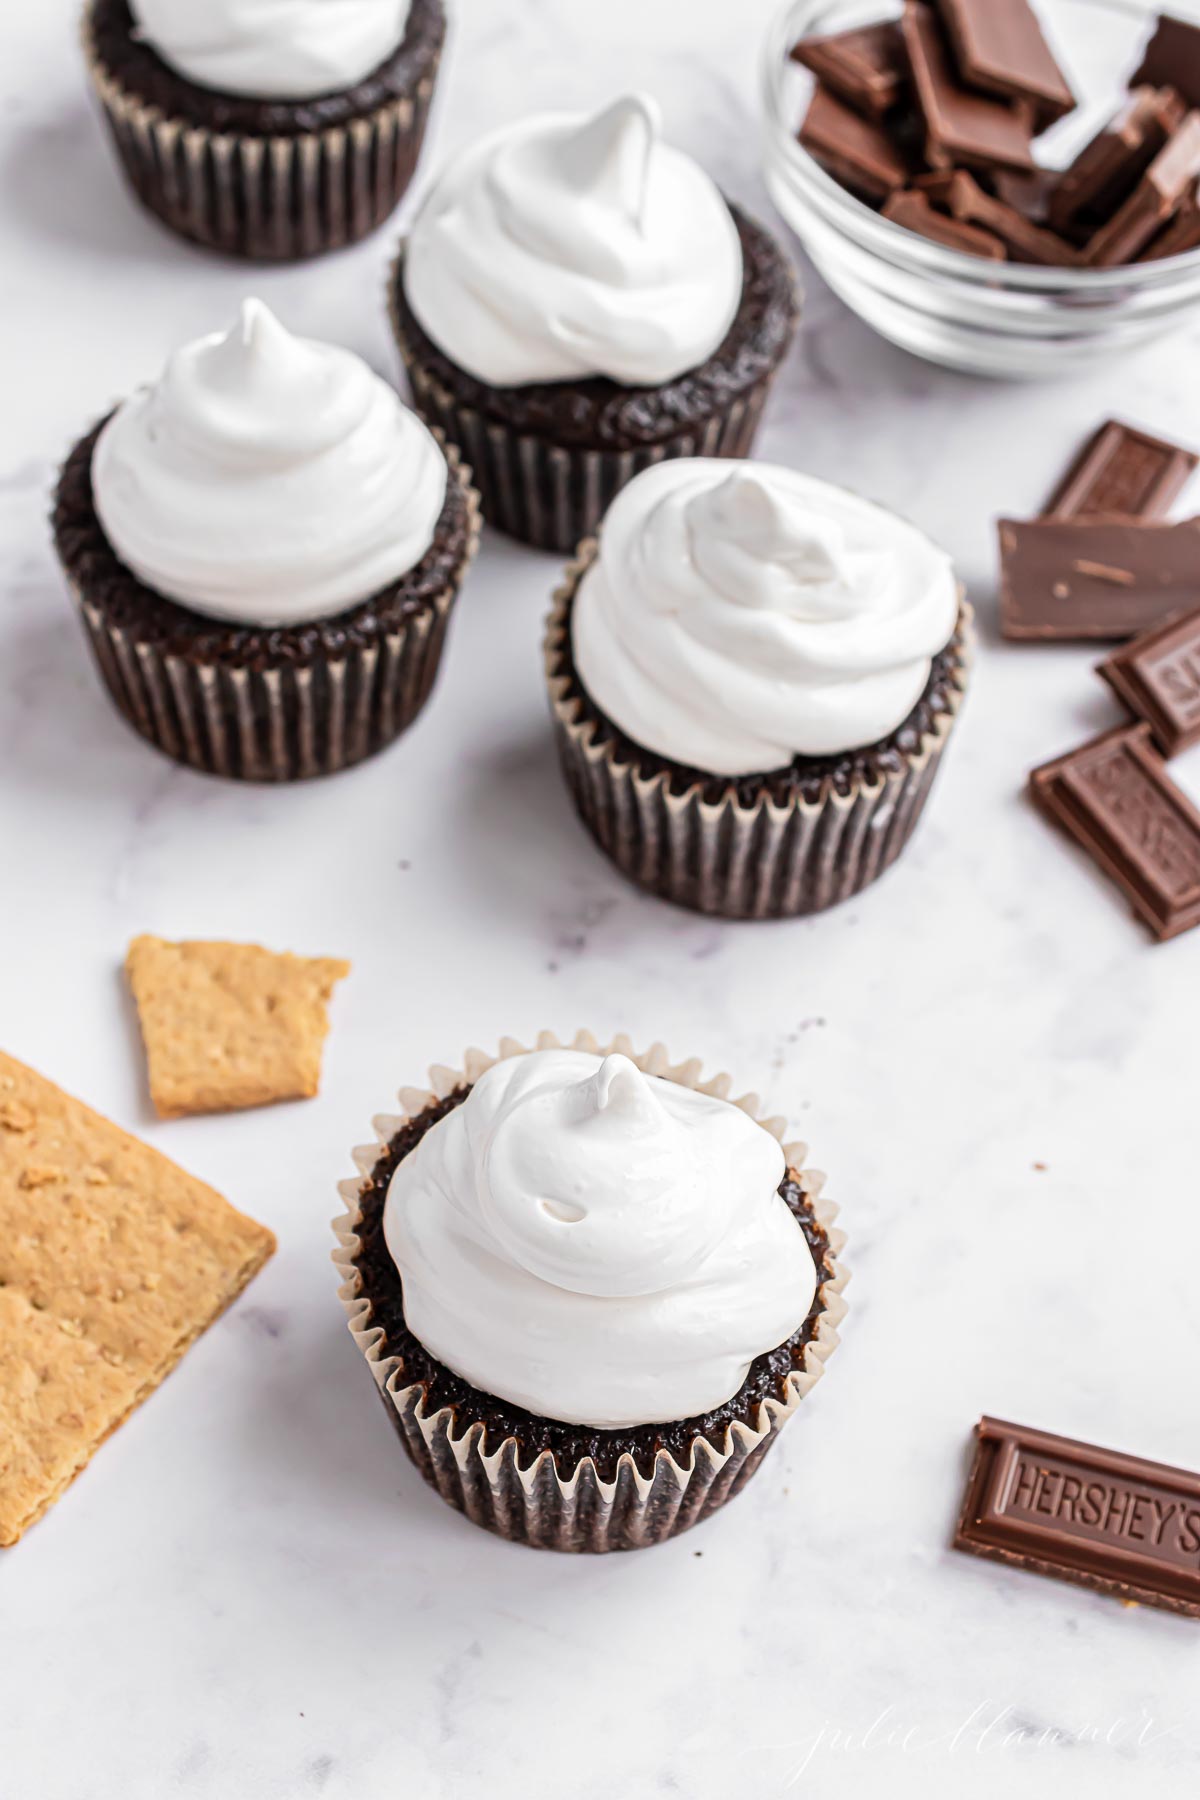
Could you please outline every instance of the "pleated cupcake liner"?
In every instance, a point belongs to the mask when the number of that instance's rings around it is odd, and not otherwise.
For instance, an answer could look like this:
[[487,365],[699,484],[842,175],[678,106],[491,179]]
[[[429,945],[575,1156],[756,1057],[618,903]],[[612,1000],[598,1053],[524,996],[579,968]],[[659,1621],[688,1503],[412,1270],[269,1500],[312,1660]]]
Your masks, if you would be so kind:
[[486,523],[533,547],[570,556],[581,540],[595,533],[614,496],[640,472],[662,461],[680,457],[744,458],[750,453],[775,371],[706,419],[659,442],[622,450],[569,447],[516,429],[460,402],[423,364],[405,332],[396,299],[404,262],[402,247],[389,281],[389,309],[393,331],[409,380],[415,408],[427,422],[441,429],[472,463]]
[[233,256],[272,261],[300,260],[353,244],[382,225],[399,204],[415,171],[426,128],[440,57],[435,57],[411,95],[389,101],[371,113],[342,125],[288,137],[217,132],[168,115],[127,89],[102,61],[95,45],[89,7],[83,22],[83,49],[88,71],[124,173],[141,203],[171,229],[191,241]]
[[[338,1245],[332,1257],[343,1279],[339,1291],[351,1334],[368,1364],[386,1410],[413,1464],[449,1505],[489,1531],[536,1548],[595,1553],[642,1548],[675,1537],[720,1508],[745,1485],[821,1374],[838,1341],[848,1271],[836,1260],[846,1238],[833,1224],[838,1209],[820,1196],[824,1177],[804,1170],[805,1145],[784,1142],[785,1120],[763,1116],[756,1094],[733,1101],[781,1142],[791,1174],[799,1183],[829,1240],[831,1274],[819,1286],[823,1307],[800,1368],[788,1375],[785,1397],[760,1400],[749,1422],[732,1421],[718,1446],[698,1434],[682,1460],[663,1448],[656,1453],[651,1474],[641,1472],[630,1453],[621,1455],[613,1478],[603,1477],[587,1455],[565,1466],[549,1448],[530,1459],[515,1436],[491,1443],[483,1421],[469,1417],[462,1405],[428,1409],[424,1383],[406,1381],[402,1360],[389,1352],[384,1331],[376,1324],[355,1260],[360,1248],[361,1196],[382,1150],[404,1123],[463,1084],[472,1084],[498,1060],[529,1053],[525,1045],[505,1038],[496,1056],[469,1049],[460,1072],[440,1065],[431,1068],[429,1089],[405,1088],[399,1094],[400,1114],[373,1120],[376,1142],[353,1152],[360,1176],[338,1186],[345,1210],[333,1223]],[[699,1058],[673,1065],[661,1043],[640,1054],[623,1034],[604,1046],[589,1032],[579,1032],[568,1047],[598,1054],[623,1053],[645,1072],[726,1100],[733,1086],[727,1074],[703,1080]],[[542,1031],[533,1049],[560,1048],[557,1035]]]
[[348,644],[339,655],[300,662],[281,655],[245,663],[218,654],[205,658],[165,650],[153,639],[113,622],[106,608],[69,579],[102,680],[123,717],[145,739],[167,755],[199,772],[247,781],[284,782],[337,773],[381,751],[413,722],[427,699],[437,674],[451,611],[479,543],[479,501],[454,446],[445,446],[450,478],[463,485],[467,503],[466,545],[453,577],[431,603],[363,646]]
[[824,910],[864,890],[897,860],[918,823],[965,696],[973,636],[971,607],[962,599],[957,632],[961,648],[949,693],[949,706],[900,769],[880,773],[875,781],[857,777],[844,793],[829,784],[815,801],[800,794],[781,803],[765,791],[751,806],[744,805],[732,783],[714,799],[711,780],[674,791],[669,770],[646,773],[588,715],[566,672],[570,609],[580,581],[598,553],[596,542],[584,542],[555,595],[545,642],[545,668],[559,758],[579,815],[598,845],[628,879],[664,899],[697,912],[734,919],[761,920],[799,916]]

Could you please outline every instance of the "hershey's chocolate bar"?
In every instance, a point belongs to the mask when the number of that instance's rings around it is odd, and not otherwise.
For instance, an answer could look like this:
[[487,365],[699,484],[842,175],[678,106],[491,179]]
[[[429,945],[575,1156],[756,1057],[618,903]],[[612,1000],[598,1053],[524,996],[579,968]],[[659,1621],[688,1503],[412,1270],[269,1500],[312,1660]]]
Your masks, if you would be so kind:
[[1193,194],[1200,176],[1200,111],[1191,111],[1151,162],[1130,196],[1089,239],[1084,251],[1084,263],[1097,268],[1109,268],[1134,260]]
[[877,121],[862,116],[827,88],[818,83],[798,135],[800,144],[843,185],[868,200],[881,203],[893,190],[904,185],[911,171],[906,157]]
[[934,0],[951,40],[959,71],[970,85],[1006,98],[1030,102],[1040,128],[1045,128],[1074,109],[1077,101],[1050,48],[1028,0]]
[[1031,152],[1031,121],[1028,112],[1016,105],[965,87],[959,78],[941,20],[923,0],[907,0],[901,26],[912,67],[916,92],[926,131],[926,155],[932,168],[946,168],[959,165],[1032,171],[1035,166]]
[[879,119],[897,103],[908,80],[908,64],[899,22],[887,21],[831,35],[802,39],[792,48],[791,57],[811,70],[826,86],[857,110]]
[[1148,724],[1161,751],[1168,758],[1200,741],[1200,609],[1142,636],[1113,653],[1098,665],[1099,672],[1134,714]]
[[1030,796],[1047,816],[1071,835],[1127,897],[1133,909],[1160,942],[1200,924],[1200,812],[1171,780],[1162,759],[1152,746],[1146,723],[1118,728],[1031,773]]
[[1158,18],[1155,30],[1147,46],[1142,64],[1131,81],[1131,86],[1147,83],[1160,86],[1171,85],[1181,93],[1190,105],[1200,107],[1200,27],[1179,18],[1163,15]]
[[1081,151],[1057,182],[1049,203],[1048,221],[1058,231],[1092,231],[1111,218],[1116,210],[1130,195],[1151,163],[1182,123],[1185,109],[1178,95],[1170,90],[1142,86],[1131,94],[1114,117]]
[[1148,521],[1163,519],[1200,461],[1200,456],[1182,446],[1112,419],[1098,428],[1067,471],[1042,515],[1061,519],[1116,515]]
[[985,1416],[977,1425],[975,1456],[953,1542],[956,1549],[1076,1583],[1121,1598],[1200,1618],[1200,1475]]
[[1200,517],[1174,524],[1108,517],[998,521],[1001,561],[1000,619],[1003,636],[1014,639],[1117,640],[1132,637],[1192,607],[1200,587]]

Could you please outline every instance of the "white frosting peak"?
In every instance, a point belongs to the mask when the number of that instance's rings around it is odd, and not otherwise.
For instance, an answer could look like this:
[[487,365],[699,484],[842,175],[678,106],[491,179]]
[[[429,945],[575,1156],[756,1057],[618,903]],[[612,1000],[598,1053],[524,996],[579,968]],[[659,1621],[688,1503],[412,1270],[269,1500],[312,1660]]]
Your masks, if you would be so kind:
[[644,1074],[625,1056],[552,1049],[506,1059],[484,1073],[464,1103],[431,1128],[396,1169],[385,1205],[384,1236],[402,1278],[407,1323],[430,1352],[477,1387],[547,1417],[608,1428],[685,1418],[720,1405],[739,1388],[754,1357],[779,1345],[804,1322],[815,1290],[816,1272],[805,1238],[777,1190],[786,1166],[778,1143],[736,1106]]
[[372,73],[399,46],[405,34],[411,0],[130,0],[138,36],[183,77],[213,91],[272,100],[303,99],[345,90]]
[[210,616],[250,625],[290,625],[337,613],[370,597],[417,565],[431,544],[445,498],[447,473],[444,456],[429,432],[389,386],[350,351],[290,335],[260,300],[247,299],[233,328],[186,345],[171,356],[160,379],[120,406],[99,435],[93,457],[93,493],[100,524],[121,561],[154,590]]
[[879,741],[901,725],[928,683],[932,657],[950,641],[957,616],[957,586],[946,555],[909,523],[841,489],[784,468],[711,459],[682,459],[653,466],[620,492],[604,520],[598,557],[579,585],[572,616],[573,647],[580,678],[595,703],[633,741],[676,762],[720,775],[754,774],[784,767],[797,755],[834,754]]
[[722,343],[737,310],[742,293],[742,259],[736,227],[719,190],[693,161],[662,142],[660,109],[651,97],[636,94],[618,100],[592,116],[541,114],[494,133],[463,152],[442,175],[415,220],[405,253],[404,284],[409,304],[430,336],[461,368],[495,386],[604,376],[634,385],[661,385],[704,361]]

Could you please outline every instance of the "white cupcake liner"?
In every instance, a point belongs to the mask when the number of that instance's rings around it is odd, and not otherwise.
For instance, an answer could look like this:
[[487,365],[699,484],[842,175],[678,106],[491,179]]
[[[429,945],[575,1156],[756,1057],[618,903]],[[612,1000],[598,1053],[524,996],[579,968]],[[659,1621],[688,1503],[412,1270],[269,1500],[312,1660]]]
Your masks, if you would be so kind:
[[750,453],[775,371],[702,421],[654,444],[619,451],[565,446],[515,429],[460,402],[424,365],[405,334],[396,299],[404,262],[402,245],[389,279],[389,314],[417,412],[459,446],[474,468],[486,523],[533,547],[566,555],[595,531],[614,496],[640,472],[662,461],[682,457],[746,458]]
[[465,552],[451,579],[429,604],[366,645],[347,644],[338,656],[315,655],[305,662],[268,654],[253,663],[165,651],[154,639],[112,622],[107,607],[82,590],[67,570],[68,583],[86,629],[99,673],[120,713],[139,734],[166,755],[203,773],[247,781],[286,782],[336,773],[378,753],[403,732],[421,711],[436,678],[451,612],[479,544],[479,500],[454,445],[444,446],[450,474],[464,489],[467,511]]
[[[641,1473],[629,1452],[621,1455],[614,1478],[604,1479],[589,1456],[564,1471],[549,1448],[521,1467],[521,1448],[515,1436],[489,1444],[484,1423],[461,1418],[453,1406],[426,1411],[426,1390],[420,1382],[406,1383],[401,1359],[387,1351],[384,1331],[374,1323],[355,1262],[360,1246],[361,1195],[383,1148],[406,1122],[461,1085],[472,1084],[499,1059],[529,1053],[524,1045],[505,1038],[497,1056],[468,1050],[462,1072],[437,1065],[430,1070],[430,1089],[402,1088],[399,1115],[375,1118],[376,1142],[353,1152],[361,1176],[339,1184],[345,1211],[333,1222],[338,1244],[332,1258],[343,1279],[339,1292],[352,1336],[366,1359],[393,1424],[415,1466],[448,1503],[484,1528],[534,1547],[573,1552],[627,1551],[667,1540],[714,1512],[744,1485],[821,1374],[838,1341],[848,1271],[836,1261],[846,1237],[832,1225],[838,1209],[820,1196],[824,1177],[803,1170],[805,1146],[784,1141],[785,1120],[761,1116],[758,1096],[746,1095],[733,1102],[782,1142],[787,1163],[829,1239],[832,1274],[818,1288],[824,1307],[803,1357],[803,1367],[787,1376],[786,1398],[760,1401],[750,1422],[732,1421],[719,1448],[697,1435],[684,1462],[662,1449],[655,1455],[652,1476]],[[725,1100],[733,1086],[727,1074],[703,1080],[698,1058],[673,1066],[661,1043],[640,1054],[623,1034],[604,1046],[589,1032],[579,1032],[569,1047],[600,1054],[625,1053],[644,1071]],[[549,1031],[538,1034],[535,1049],[560,1048],[560,1040]]]
[[597,721],[571,692],[572,682],[563,671],[571,605],[580,581],[598,552],[596,541],[584,541],[554,596],[544,647],[546,676],[560,761],[580,817],[599,846],[630,880],[666,900],[702,913],[734,919],[774,919],[819,912],[867,888],[897,859],[916,827],[964,699],[973,643],[972,608],[961,600],[958,633],[961,645],[955,678],[949,685],[949,705],[902,766],[872,782],[859,777],[843,793],[829,784],[816,801],[799,795],[781,804],[766,791],[746,806],[731,782],[713,799],[714,781],[698,782],[674,792],[669,770],[641,773],[637,762],[601,733]]
[[410,95],[389,101],[369,115],[316,132],[281,137],[219,132],[166,115],[125,88],[100,58],[94,43],[90,5],[85,12],[82,34],[85,62],[124,172],[143,206],[186,239],[231,255],[264,260],[299,260],[353,244],[382,225],[398,205],[412,179],[424,137],[440,56],[436,56]]

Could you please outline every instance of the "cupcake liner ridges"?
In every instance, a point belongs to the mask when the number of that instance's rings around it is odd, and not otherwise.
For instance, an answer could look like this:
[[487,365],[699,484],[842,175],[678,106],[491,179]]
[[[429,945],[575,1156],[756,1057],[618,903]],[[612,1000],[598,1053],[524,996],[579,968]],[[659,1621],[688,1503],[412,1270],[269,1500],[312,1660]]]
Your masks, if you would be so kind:
[[83,23],[83,50],[90,76],[124,172],[142,204],[169,227],[189,240],[231,255],[264,260],[299,260],[353,244],[383,224],[399,204],[415,171],[426,128],[438,66],[436,56],[409,96],[390,100],[369,114],[319,131],[279,137],[215,131],[170,116],[126,89],[98,56],[87,9]]
[[[382,1400],[411,1460],[445,1501],[482,1527],[529,1546],[575,1552],[630,1550],[666,1541],[717,1510],[744,1485],[821,1374],[837,1343],[848,1273],[835,1259],[846,1239],[833,1225],[837,1208],[820,1197],[823,1177],[803,1170],[804,1145],[783,1144],[789,1168],[800,1184],[830,1242],[832,1275],[819,1286],[823,1307],[799,1368],[787,1376],[786,1397],[761,1400],[749,1423],[734,1419],[719,1446],[698,1434],[684,1459],[659,1448],[649,1474],[638,1468],[631,1454],[621,1455],[613,1479],[603,1478],[589,1456],[564,1469],[549,1448],[524,1463],[516,1437],[489,1443],[484,1423],[461,1416],[455,1406],[426,1411],[426,1389],[420,1382],[406,1383],[401,1360],[389,1353],[383,1330],[375,1324],[355,1260],[360,1246],[361,1194],[383,1148],[405,1123],[460,1086],[475,1082],[496,1060],[527,1053],[525,1046],[506,1038],[495,1056],[468,1050],[462,1072],[435,1065],[428,1089],[401,1089],[402,1115],[375,1118],[376,1143],[353,1152],[361,1177],[339,1184],[346,1211],[333,1223],[339,1245],[332,1257],[343,1279],[339,1291],[350,1330],[371,1369]],[[602,1046],[591,1033],[580,1032],[569,1046],[602,1054],[622,1052],[646,1072],[727,1099],[733,1084],[724,1074],[703,1081],[698,1059],[673,1065],[661,1043],[640,1055],[623,1035]],[[783,1142],[784,1120],[761,1117],[757,1095],[734,1101]],[[560,1047],[556,1035],[543,1031],[536,1040],[536,1049]]]
[[480,526],[478,498],[454,446],[445,446],[451,479],[463,489],[467,517],[465,550],[453,576],[429,603],[364,644],[342,633],[336,654],[315,653],[303,659],[268,652],[254,660],[184,653],[113,619],[103,600],[88,594],[66,571],[103,681],[122,716],[142,736],[167,755],[203,773],[252,781],[282,782],[336,773],[380,751],[412,723],[427,699],[437,673],[450,615],[462,581],[477,550]]
[[545,667],[559,757],[580,817],[599,846],[631,881],[665,899],[698,912],[736,919],[786,918],[821,911],[867,888],[897,859],[918,823],[965,694],[972,641],[972,609],[960,602],[959,637],[962,647],[946,713],[939,712],[916,753],[904,757],[900,769],[880,771],[877,781],[854,778],[844,792],[829,783],[816,800],[798,794],[782,803],[765,791],[747,806],[732,783],[714,795],[713,784],[696,782],[676,792],[668,769],[645,772],[587,716],[564,666],[570,607],[579,583],[598,551],[595,540],[583,543],[554,598],[545,641]]
[[403,248],[389,280],[389,307],[394,335],[406,370],[416,411],[460,447],[472,464],[486,522],[536,548],[569,556],[583,539],[595,533],[612,499],[639,472],[664,460],[681,457],[745,458],[750,453],[775,370],[698,423],[653,443],[618,450],[561,445],[513,427],[462,403],[426,368],[406,335],[396,300],[403,259]]

